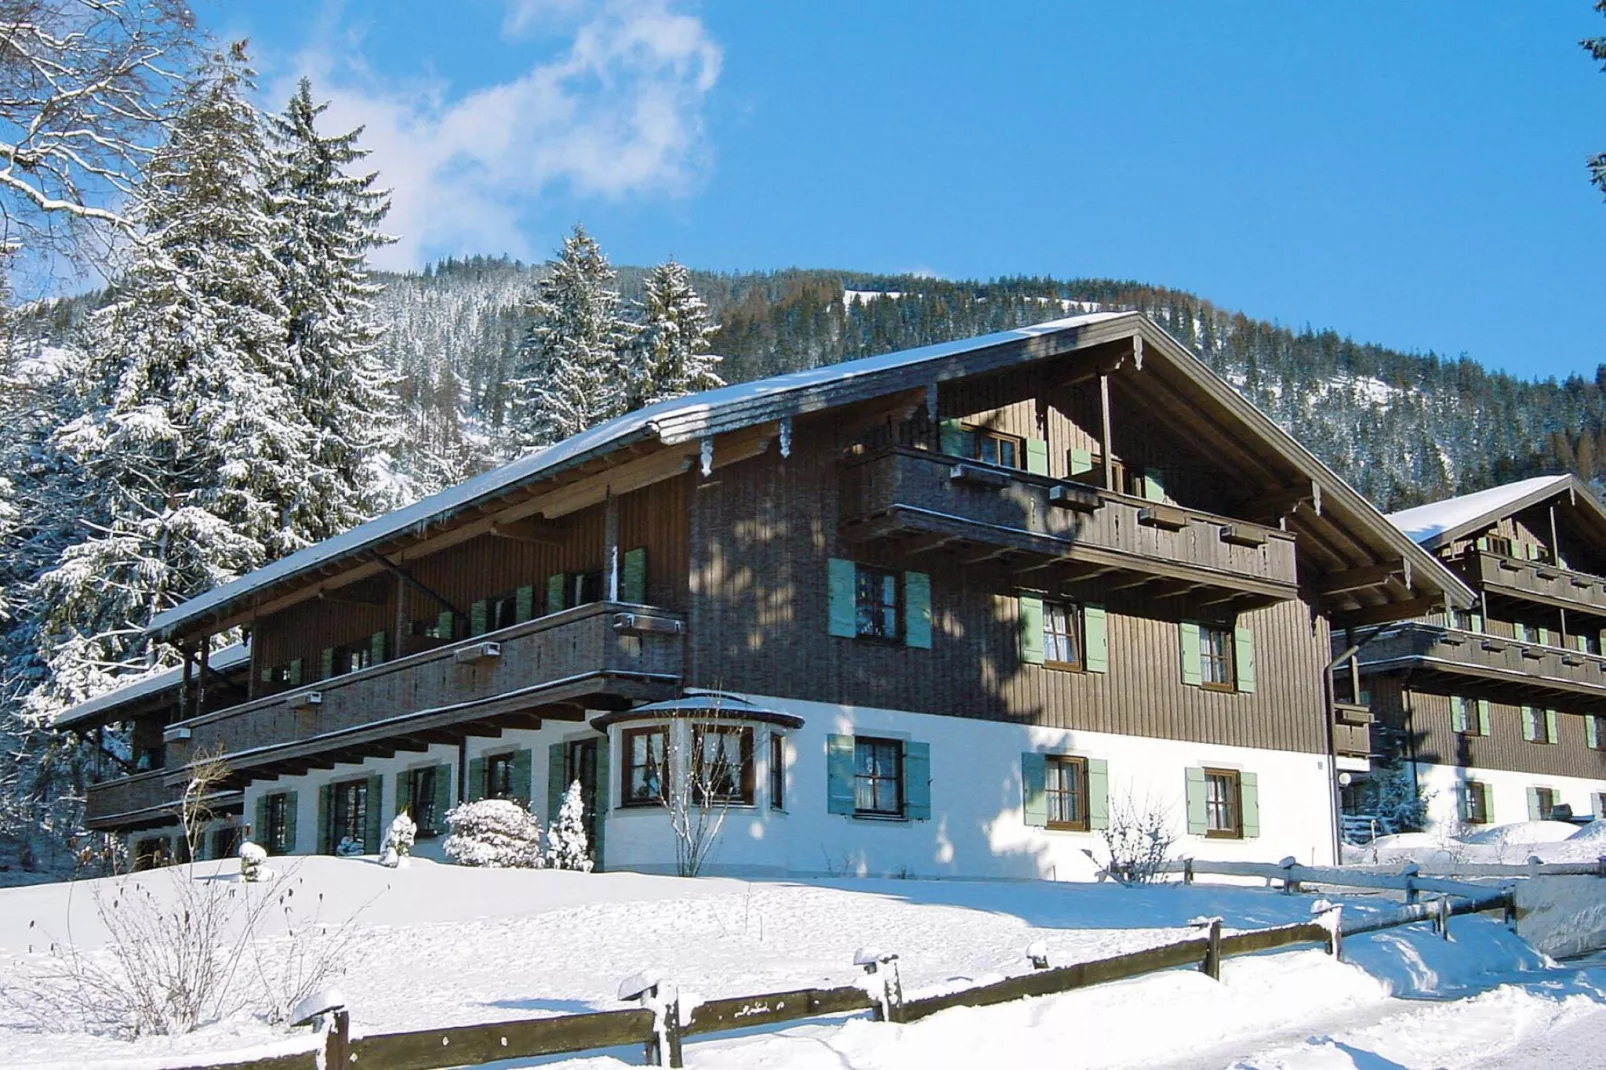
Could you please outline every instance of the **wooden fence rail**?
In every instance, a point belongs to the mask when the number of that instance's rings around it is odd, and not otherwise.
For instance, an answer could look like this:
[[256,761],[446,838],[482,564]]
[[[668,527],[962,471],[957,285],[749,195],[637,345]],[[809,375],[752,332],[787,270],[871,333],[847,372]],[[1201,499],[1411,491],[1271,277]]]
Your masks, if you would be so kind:
[[682,1066],[681,1038],[837,1015],[870,1012],[880,1021],[912,1022],[953,1007],[991,1005],[1028,997],[1054,994],[1191,965],[1216,978],[1223,958],[1316,943],[1338,956],[1343,937],[1429,920],[1445,933],[1450,916],[1493,910],[1513,911],[1513,895],[1508,889],[1479,889],[1471,896],[1463,890],[1429,903],[1411,904],[1393,912],[1334,923],[1307,922],[1222,935],[1220,919],[1210,919],[1208,934],[1109,958],[1044,969],[987,984],[907,1001],[902,999],[894,956],[884,956],[868,967],[872,985],[798,990],[706,1001],[695,1006],[684,1024],[673,993],[658,1001],[658,988],[651,989],[655,1007],[568,1015],[429,1030],[349,1037],[346,1010],[332,1012],[321,1049],[254,1061],[191,1067],[186,1070],[311,1070],[349,1066],[412,1070],[472,1066],[501,1060],[641,1045],[648,1065]]

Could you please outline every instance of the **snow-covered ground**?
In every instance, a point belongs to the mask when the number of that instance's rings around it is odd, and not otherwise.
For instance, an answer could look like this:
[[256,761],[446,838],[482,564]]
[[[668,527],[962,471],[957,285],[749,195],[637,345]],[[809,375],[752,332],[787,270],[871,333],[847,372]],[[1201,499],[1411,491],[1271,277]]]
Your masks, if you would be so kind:
[[1461,864],[1521,865],[1536,857],[1542,862],[1595,862],[1606,853],[1606,820],[1598,820],[1582,826],[1560,821],[1520,822],[1455,833],[1419,832],[1380,837],[1365,846],[1345,845],[1342,860],[1349,864],[1418,862],[1424,871],[1453,876]]
[[[1198,885],[1127,889],[1111,885],[860,880],[765,882],[563,872],[470,870],[421,861],[395,872],[366,859],[302,859],[290,886],[326,920],[355,916],[360,935],[341,978],[358,1032],[384,1032],[613,1008],[620,980],[646,968],[678,981],[684,1000],[858,981],[852,954],[863,944],[898,953],[908,994],[1027,971],[1023,949],[1040,940],[1058,965],[1179,939],[1198,915],[1221,915],[1229,927],[1261,927],[1310,917],[1312,899],[1253,888]],[[1228,960],[1220,984],[1189,970],[985,1009],[957,1009],[905,1027],[852,1019],[688,1043],[688,1066],[714,1068],[970,1067],[1003,1060],[1070,1066],[1420,1067],[1521,1066],[1524,1052],[1556,1047],[1551,1067],[1604,1065],[1589,1047],[1569,1056],[1566,1037],[1606,1034],[1606,967],[1559,967],[1527,947],[1492,917],[1457,919],[1447,943],[1420,926],[1349,939],[1344,963],[1312,950]],[[107,939],[94,906],[94,882],[0,890],[0,1065],[159,1067],[305,1042],[242,1016],[180,1039],[119,1040],[43,1030],[4,998],[14,979],[41,963],[51,940],[69,933],[85,949]],[[640,1064],[640,1052],[623,1050],[553,1065],[598,1068]],[[161,894],[179,870],[135,877]],[[1348,912],[1390,908],[1386,900],[1344,899]],[[201,879],[228,879],[234,865],[199,866]]]

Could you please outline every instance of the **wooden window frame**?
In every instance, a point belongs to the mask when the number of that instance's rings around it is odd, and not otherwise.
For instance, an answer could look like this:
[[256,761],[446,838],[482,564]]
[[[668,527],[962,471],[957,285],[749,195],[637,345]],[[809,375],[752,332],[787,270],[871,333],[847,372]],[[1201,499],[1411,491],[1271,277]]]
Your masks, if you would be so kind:
[[[1044,667],[1064,671],[1085,672],[1086,659],[1084,610],[1081,603],[1063,599],[1043,599],[1043,623]],[[1057,652],[1058,641],[1062,638],[1066,639],[1074,650],[1077,660],[1071,661],[1051,657],[1050,652]],[[1056,609],[1064,614],[1067,622],[1067,630],[1062,632],[1055,627],[1055,615]]]
[[[512,794],[515,766],[515,751],[509,751],[483,755],[481,799],[498,799],[513,800],[517,798]],[[493,785],[505,775],[506,793],[493,789]]]
[[369,807],[378,805],[379,800],[368,798],[368,778],[362,777],[336,781],[330,785],[328,846],[331,853],[338,853],[339,845],[344,835],[349,835],[352,824],[350,808],[347,804],[346,822],[342,822],[342,809],[349,795],[361,800],[359,819],[360,825],[353,839],[362,843],[364,854],[377,854],[379,845],[366,843]]
[[[1205,623],[1200,623],[1198,627],[1200,658],[1200,686],[1206,690],[1222,692],[1236,692],[1237,684],[1234,629],[1228,626]],[[1225,676],[1225,680],[1214,679],[1215,671],[1217,666]],[[1213,649],[1215,639],[1219,639],[1221,646],[1220,653]]]
[[[1206,818],[1206,838],[1244,840],[1241,772],[1235,769],[1203,768]],[[1212,782],[1219,780],[1230,787],[1225,800],[1231,809],[1232,827],[1212,827],[1213,809],[1210,794]]]
[[1606,751],[1606,715],[1598,714],[1587,714],[1586,716],[1592,718],[1596,729],[1595,734],[1596,744],[1592,749],[1598,751]]
[[1485,782],[1469,779],[1462,782],[1462,789],[1458,816],[1463,824],[1472,825],[1483,825],[1488,823],[1488,786]]
[[1543,821],[1553,820],[1552,815],[1559,802],[1558,792],[1553,788],[1541,786],[1537,786],[1533,788],[1538,811],[1538,820]]
[[267,828],[262,830],[263,840],[262,846],[272,855],[282,855],[286,853],[289,840],[289,826],[295,815],[289,814],[289,792],[276,792],[268,795],[266,809]]
[[[854,593],[855,639],[876,643],[901,644],[904,640],[904,621],[905,593],[902,573],[897,570],[855,562]],[[870,602],[864,598],[867,577],[883,580],[890,578],[892,582],[892,600],[890,604],[882,601]],[[868,607],[873,615],[870,619],[885,622],[884,612],[891,610],[892,633],[863,630],[864,611]],[[878,582],[876,588],[885,589]]]
[[498,631],[518,624],[518,598],[517,591],[503,593],[487,599],[486,620],[488,632]]
[[[440,774],[440,766],[428,765],[403,771],[401,775],[406,776],[408,781],[410,809],[417,828],[416,835],[420,838],[432,838],[439,835],[439,825],[443,816],[434,812],[436,779]],[[428,792],[420,792],[421,783],[427,785]]]
[[[608,595],[605,570],[598,568],[572,573],[569,578],[568,591],[570,598],[565,608],[572,608],[606,601]],[[594,588],[595,597],[587,597],[588,591]]]
[[[620,808],[661,806],[666,801],[669,784],[669,777],[667,767],[669,755],[668,734],[671,726],[666,724],[655,724],[621,730],[620,793]],[[656,794],[640,797],[634,795],[632,789],[632,774],[637,767],[634,763],[634,741],[638,738],[647,738],[648,769],[651,767],[652,749],[650,740],[654,735],[662,738],[657,773],[659,790]]]
[[[1089,792],[1087,760],[1080,756],[1048,754],[1044,756],[1044,781],[1045,803],[1048,815],[1046,827],[1052,830],[1073,831],[1089,831]],[[1056,818],[1056,799],[1075,801],[1080,815],[1068,819]],[[1062,786],[1068,775],[1072,788],[1068,791],[1054,785],[1054,773],[1057,769]],[[1065,807],[1063,803],[1059,807],[1062,813]]]
[[785,758],[786,738],[785,734],[772,730],[768,737],[767,769],[768,779],[769,805],[774,810],[785,810]]
[[[854,735],[854,815],[858,817],[879,818],[904,818],[906,811],[906,796],[904,776],[905,741],[897,738]],[[890,781],[894,787],[896,802],[892,809],[861,806],[861,784],[869,784],[869,796],[873,803],[877,793],[877,786]],[[862,771],[861,754],[865,749],[873,753],[888,752],[892,755],[892,772],[883,774],[876,766],[868,773]]]
[[693,798],[694,804],[713,806],[754,806],[756,786],[754,745],[755,733],[752,725],[699,723],[691,725],[691,767],[689,771],[693,784],[700,787],[703,775],[701,770],[705,757],[704,745],[709,736],[735,737],[737,741],[738,767],[732,782],[735,790],[706,792],[706,798]]
[[[962,432],[970,436],[971,458],[982,463],[1013,470],[1024,470],[1025,464],[1024,454],[1025,438],[986,427],[962,425]],[[989,443],[993,444],[993,453],[1001,458],[1004,446],[1014,453],[1014,463],[1007,463],[1002,460],[988,460],[985,455]]]

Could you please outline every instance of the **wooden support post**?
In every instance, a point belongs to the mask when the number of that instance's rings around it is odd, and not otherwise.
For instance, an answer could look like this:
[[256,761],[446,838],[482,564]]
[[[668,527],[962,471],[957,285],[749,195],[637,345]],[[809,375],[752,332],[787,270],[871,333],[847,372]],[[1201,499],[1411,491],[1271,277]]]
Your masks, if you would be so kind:
[[1109,375],[1106,371],[1099,374],[1100,396],[1100,406],[1102,426],[1101,433],[1101,447],[1103,455],[1104,480],[1105,490],[1116,491],[1114,475],[1109,387]]
[[620,578],[619,533],[619,511],[618,500],[610,490],[606,499],[604,519],[604,559],[606,571],[607,601],[614,602],[619,601]]
[[1449,934],[1450,904],[1448,895],[1441,895],[1437,902],[1437,914],[1436,923],[1438,931],[1442,939],[1449,940]]
[[198,716],[205,713],[206,685],[209,666],[209,655],[210,641],[209,637],[202,640],[199,649],[199,664],[196,682],[195,708],[194,713]]
[[1222,920],[1217,917],[1210,919],[1207,936],[1208,943],[1205,956],[1199,969],[1213,980],[1220,981],[1221,955],[1221,936]]
[[179,693],[179,720],[186,720],[193,715],[192,686],[192,653],[189,647],[181,645],[180,649],[182,660],[182,672],[181,687]]
[[396,582],[395,643],[392,658],[403,658],[412,652],[407,647],[407,639],[410,629],[409,586],[398,574],[395,578]]
[[323,1065],[330,1070],[348,1065],[349,1059],[349,1011],[342,1007],[334,1010],[332,1014],[332,1024],[326,1036],[325,1058]]

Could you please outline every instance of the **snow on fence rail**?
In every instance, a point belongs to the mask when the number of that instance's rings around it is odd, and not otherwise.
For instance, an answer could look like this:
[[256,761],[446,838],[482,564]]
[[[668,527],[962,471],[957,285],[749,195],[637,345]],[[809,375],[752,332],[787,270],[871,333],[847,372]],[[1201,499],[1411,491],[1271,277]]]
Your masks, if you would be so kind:
[[[1162,865],[1158,872],[1182,875],[1185,883],[1191,883],[1196,876],[1230,876],[1263,878],[1269,881],[1281,881],[1285,892],[1297,892],[1305,884],[1389,889],[1406,892],[1408,902],[1415,902],[1418,892],[1433,892],[1466,897],[1481,895],[1488,887],[1435,876],[1422,876],[1420,864],[1413,862],[1397,865],[1353,865],[1330,867],[1303,866],[1288,858],[1278,863],[1261,863],[1183,859]],[[1454,867],[1456,877],[1478,877],[1597,876],[1606,878],[1606,855],[1594,862],[1539,863],[1536,859],[1521,865],[1459,864]]]
[[319,1070],[324,1067],[373,1067],[388,1070],[429,1070],[625,1046],[642,1045],[646,1065],[681,1067],[684,1037],[868,1011],[877,1020],[906,1024],[958,1006],[986,1006],[1032,996],[1049,995],[1191,965],[1217,980],[1223,958],[1310,944],[1323,944],[1330,955],[1340,955],[1343,937],[1429,920],[1447,938],[1449,917],[1492,910],[1504,910],[1508,921],[1514,908],[1510,889],[1463,888],[1428,903],[1414,903],[1389,913],[1343,921],[1338,908],[1327,908],[1316,921],[1223,934],[1220,918],[1198,919],[1204,935],[1117,956],[1050,968],[1041,950],[1027,949],[1034,971],[991,983],[905,1001],[894,956],[862,952],[858,959],[870,975],[867,985],[808,989],[705,1001],[694,1006],[684,1022],[673,985],[647,978],[630,987],[641,1008],[352,1037],[346,1008],[330,1008],[323,1017],[324,1041],[318,1048],[264,1059],[188,1067],[184,1070]]

